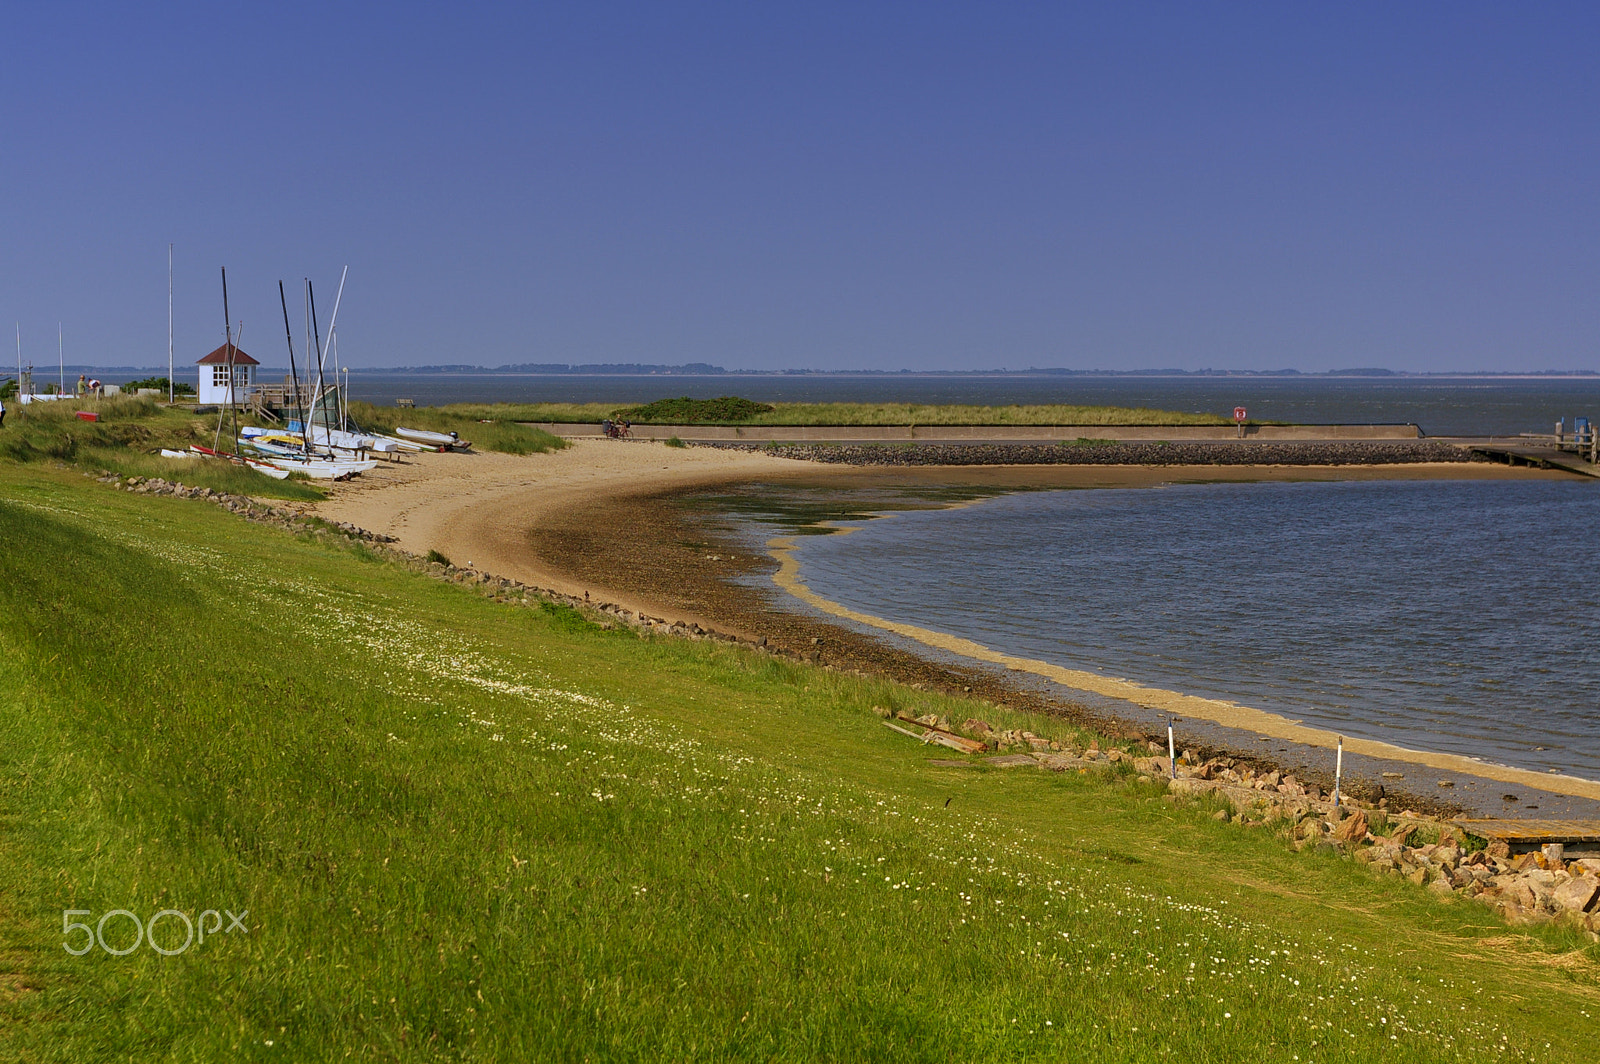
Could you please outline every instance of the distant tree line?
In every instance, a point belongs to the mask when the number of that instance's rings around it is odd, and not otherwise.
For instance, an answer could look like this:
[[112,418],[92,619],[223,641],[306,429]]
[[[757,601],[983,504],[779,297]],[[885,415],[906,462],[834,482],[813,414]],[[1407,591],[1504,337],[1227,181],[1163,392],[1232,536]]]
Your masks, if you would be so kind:
[[413,373],[500,372],[556,375],[562,374],[591,375],[711,375],[727,373],[723,367],[702,363],[672,365],[621,363],[589,364],[523,363],[488,367],[473,365],[431,365],[406,367],[396,371]]

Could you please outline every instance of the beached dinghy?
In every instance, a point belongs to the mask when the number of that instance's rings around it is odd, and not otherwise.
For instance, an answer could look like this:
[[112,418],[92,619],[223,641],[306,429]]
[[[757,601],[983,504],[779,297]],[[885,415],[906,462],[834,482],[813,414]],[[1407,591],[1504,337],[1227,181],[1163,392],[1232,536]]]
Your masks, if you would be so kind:
[[262,460],[217,451],[198,445],[191,445],[191,451],[198,456],[212,458],[221,458],[279,480],[286,479],[289,474],[283,470]]
[[355,475],[376,468],[377,460],[349,461],[314,459],[309,460],[283,457],[264,460],[282,471],[285,476],[290,472],[300,472],[317,479],[337,479]]
[[375,438],[381,441],[387,441],[393,443],[399,451],[411,453],[436,450],[437,448],[431,445],[426,445],[415,441],[402,439],[397,437],[380,434],[376,434]]
[[197,456],[189,452],[178,451],[162,448],[160,451],[160,456],[168,458],[193,458]]
[[[312,445],[353,452],[366,451],[377,453],[396,453],[399,449],[397,444],[374,435],[349,432],[313,425],[309,433],[309,441]],[[298,438],[302,430],[301,423],[290,419],[286,430],[269,430],[261,429],[245,430],[242,434],[249,436],[282,436],[289,435]]]
[[288,443],[277,437],[256,437],[243,441],[244,445],[271,457],[281,457],[292,458],[305,457],[304,449],[297,440],[292,443]]
[[447,434],[426,430],[397,427],[394,434],[398,437],[435,447],[458,449],[470,448],[470,442],[461,440],[458,434],[452,432]]

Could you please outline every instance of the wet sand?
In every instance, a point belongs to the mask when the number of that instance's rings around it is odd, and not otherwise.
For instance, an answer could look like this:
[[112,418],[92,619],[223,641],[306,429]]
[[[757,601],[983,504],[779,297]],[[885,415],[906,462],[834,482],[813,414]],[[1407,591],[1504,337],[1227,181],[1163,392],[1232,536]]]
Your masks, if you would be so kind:
[[[1193,467],[1019,466],[878,468],[797,462],[748,451],[668,447],[650,442],[595,440],[550,455],[422,454],[339,487],[314,512],[398,537],[400,546],[419,553],[434,550],[484,571],[666,618],[767,639],[774,647],[837,667],[886,675],[902,682],[957,692],[1020,709],[1061,713],[1114,735],[1143,736],[1152,731],[1153,713],[1176,713],[1191,723],[1180,731],[1186,741],[1332,784],[1332,737],[1246,707],[1167,692],[1000,655],[979,646],[942,646],[944,634],[897,633],[948,653],[922,654],[904,640],[876,638],[862,627],[896,630],[891,620],[850,616],[817,601],[801,611],[773,577],[803,592],[796,572],[783,573],[784,545],[753,553],[718,514],[684,505],[696,495],[751,483],[826,491],[969,492],[1275,480],[1282,481],[1562,478],[1565,474],[1472,463],[1345,467]],[[1350,788],[1357,796],[1390,773],[1391,803],[1443,814],[1465,809],[1496,815],[1593,816],[1600,812],[1600,786],[1373,743],[1347,743],[1346,767],[1369,779]],[[1092,710],[1070,696],[1073,687],[1129,700],[1129,713]],[[1461,788],[1444,794],[1432,785],[1448,775]],[[1500,799],[1508,785],[1522,793],[1514,806]]]

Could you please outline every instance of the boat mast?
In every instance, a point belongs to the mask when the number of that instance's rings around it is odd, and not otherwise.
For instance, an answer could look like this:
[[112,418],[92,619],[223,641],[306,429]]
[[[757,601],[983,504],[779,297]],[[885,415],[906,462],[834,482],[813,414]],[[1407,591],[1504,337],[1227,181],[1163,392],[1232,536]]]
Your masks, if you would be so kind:
[[[330,326],[327,349],[323,352],[324,357],[336,348],[336,336],[337,318],[342,301],[342,294],[348,274],[347,264],[342,270],[340,283],[336,293],[336,301],[330,321]],[[340,419],[343,424],[343,410],[344,396],[340,390],[339,399]],[[336,358],[335,376],[336,388],[338,390],[338,366]]]
[[58,387],[64,395],[64,343],[63,336],[62,325],[58,320]]
[[169,388],[169,405],[175,402],[174,363],[173,320],[173,244],[169,242],[169,372],[168,376]]
[[306,418],[301,402],[301,395],[292,343],[292,333],[287,315],[286,298],[282,281],[280,279],[280,302],[282,307],[291,369],[291,378],[294,391],[294,403],[302,428],[302,439],[304,452],[310,454],[310,446],[306,428]]
[[[308,420],[315,417],[319,408],[322,404],[325,391],[324,358],[314,301],[314,287],[308,278],[306,282],[307,287],[308,305],[311,329],[311,337],[314,344],[318,363],[317,386]],[[330,433],[327,443],[331,453],[332,439]],[[331,424],[326,427],[331,430]]]
[[[214,435],[213,450],[216,450],[220,440],[220,433],[224,419],[229,414],[233,412],[233,378],[234,366],[232,329],[229,315],[225,267],[221,267],[221,272],[225,322],[225,363],[227,371],[227,397],[225,406],[219,408],[217,429]],[[235,418],[234,429],[235,444],[234,448],[237,452],[237,426]]]

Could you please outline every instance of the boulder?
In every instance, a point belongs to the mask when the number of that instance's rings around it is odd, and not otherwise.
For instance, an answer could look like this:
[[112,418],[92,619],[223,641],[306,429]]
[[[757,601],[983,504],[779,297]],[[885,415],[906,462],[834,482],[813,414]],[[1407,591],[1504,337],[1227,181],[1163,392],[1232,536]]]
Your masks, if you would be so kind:
[[1586,876],[1571,879],[1555,888],[1551,894],[1555,903],[1563,908],[1580,912],[1586,912],[1594,908],[1600,897],[1600,879]]
[[1341,841],[1355,843],[1364,840],[1368,832],[1368,819],[1363,811],[1357,810],[1354,814],[1341,821],[1334,831],[1334,836]]
[[1209,793],[1215,789],[1215,785],[1205,781],[1188,778],[1179,778],[1169,782],[1169,790],[1171,794],[1189,796],[1197,796]]
[[1514,880],[1502,892],[1505,899],[1516,904],[1524,912],[1537,912],[1542,909],[1544,900],[1550,896],[1547,888],[1524,876]]

